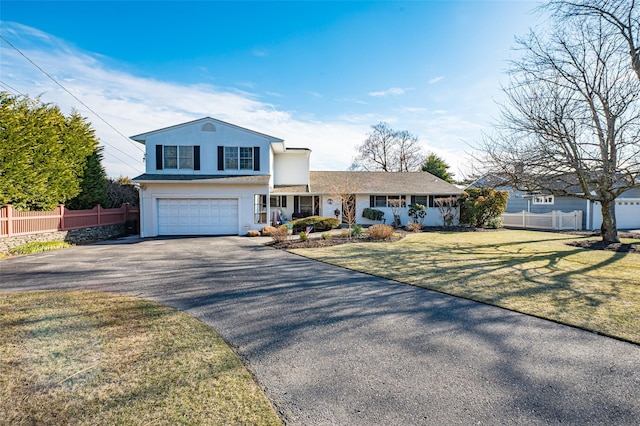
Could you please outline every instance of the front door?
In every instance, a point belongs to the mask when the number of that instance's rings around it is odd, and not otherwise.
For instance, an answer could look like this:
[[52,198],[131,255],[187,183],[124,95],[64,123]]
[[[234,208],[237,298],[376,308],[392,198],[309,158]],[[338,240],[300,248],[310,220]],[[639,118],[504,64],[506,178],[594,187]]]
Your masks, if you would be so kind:
[[356,224],[356,198],[355,194],[349,194],[344,196],[343,195],[342,212],[342,223],[349,224]]

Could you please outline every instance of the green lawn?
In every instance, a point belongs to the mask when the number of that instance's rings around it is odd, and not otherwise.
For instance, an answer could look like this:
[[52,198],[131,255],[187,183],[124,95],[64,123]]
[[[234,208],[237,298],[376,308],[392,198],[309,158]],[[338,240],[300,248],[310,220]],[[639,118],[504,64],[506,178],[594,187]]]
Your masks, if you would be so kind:
[[44,292],[0,293],[0,424],[76,425],[225,424],[276,425],[282,424],[271,404],[236,355],[210,327],[174,309],[141,299],[111,294],[85,291],[81,292]]
[[[573,235],[528,231],[503,230],[492,232],[433,232],[413,234],[398,242],[349,244],[324,248],[291,250],[300,255],[398,281],[507,308],[640,343],[640,254],[607,252],[573,247],[565,243],[583,238]],[[629,243],[640,244],[639,240],[624,240]]]

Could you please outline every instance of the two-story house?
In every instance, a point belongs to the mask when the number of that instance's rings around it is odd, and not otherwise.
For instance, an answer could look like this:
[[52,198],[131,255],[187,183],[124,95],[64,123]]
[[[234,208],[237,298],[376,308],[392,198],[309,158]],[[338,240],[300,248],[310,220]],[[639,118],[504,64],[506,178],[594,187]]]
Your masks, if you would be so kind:
[[343,207],[339,194],[354,193],[357,222],[363,224],[377,223],[362,217],[363,209],[370,207],[385,211],[388,223],[392,220],[392,205],[400,205],[401,221],[405,224],[409,219],[406,206],[414,201],[429,207],[425,225],[442,225],[437,206],[438,197],[457,196],[462,190],[426,172],[406,173],[309,171],[310,150],[305,148],[288,148],[281,139],[211,118],[205,118],[133,136],[133,140],[145,145],[146,157],[146,173],[133,179],[140,185],[141,225],[141,237],[164,235],[243,235],[250,230],[259,230],[266,225],[279,224],[293,218],[314,215],[342,217]]

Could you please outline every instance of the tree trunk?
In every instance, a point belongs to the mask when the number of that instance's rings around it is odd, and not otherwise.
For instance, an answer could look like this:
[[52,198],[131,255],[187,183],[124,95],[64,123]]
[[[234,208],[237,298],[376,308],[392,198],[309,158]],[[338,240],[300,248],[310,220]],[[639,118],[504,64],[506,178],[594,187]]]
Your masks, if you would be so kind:
[[617,229],[615,215],[615,200],[611,200],[607,201],[601,201],[602,215],[603,221],[602,219],[601,231],[602,241],[608,244],[620,242]]

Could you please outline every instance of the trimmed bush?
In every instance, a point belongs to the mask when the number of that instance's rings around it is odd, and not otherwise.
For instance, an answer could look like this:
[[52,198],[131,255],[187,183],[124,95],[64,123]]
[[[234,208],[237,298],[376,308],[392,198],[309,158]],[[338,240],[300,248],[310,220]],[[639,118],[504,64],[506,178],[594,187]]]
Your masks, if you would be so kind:
[[377,221],[382,221],[384,216],[384,212],[376,209],[368,208],[364,208],[363,211],[362,216],[367,219]]
[[248,230],[246,236],[249,237],[257,237],[261,235],[259,231],[255,230]]
[[300,241],[304,242],[308,241],[308,236],[306,232],[302,231],[299,235]]
[[370,238],[375,239],[386,239],[392,236],[394,232],[394,228],[389,225],[377,224],[369,227],[367,231]]
[[332,234],[328,232],[326,232],[322,234],[322,238],[325,240],[328,240],[332,238]]
[[292,221],[287,224],[291,226],[294,233],[298,233],[306,230],[307,226],[312,226],[314,232],[321,232],[326,231],[337,228],[340,224],[340,220],[333,217],[310,216],[310,217],[303,218]]

